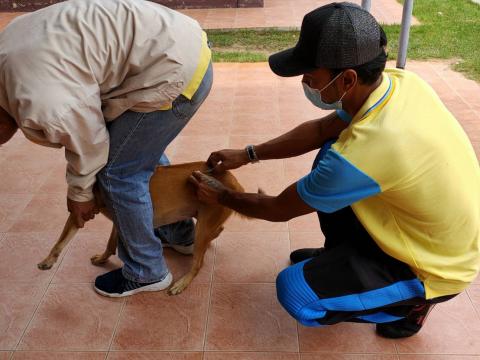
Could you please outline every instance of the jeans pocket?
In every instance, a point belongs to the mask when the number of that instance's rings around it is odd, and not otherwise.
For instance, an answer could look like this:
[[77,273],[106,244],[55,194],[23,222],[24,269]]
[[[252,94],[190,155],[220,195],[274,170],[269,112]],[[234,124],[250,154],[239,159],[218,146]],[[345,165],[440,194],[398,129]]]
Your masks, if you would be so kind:
[[192,113],[192,106],[191,101],[184,96],[180,95],[173,101],[172,106],[172,111],[175,116],[180,120],[187,120],[191,117]]

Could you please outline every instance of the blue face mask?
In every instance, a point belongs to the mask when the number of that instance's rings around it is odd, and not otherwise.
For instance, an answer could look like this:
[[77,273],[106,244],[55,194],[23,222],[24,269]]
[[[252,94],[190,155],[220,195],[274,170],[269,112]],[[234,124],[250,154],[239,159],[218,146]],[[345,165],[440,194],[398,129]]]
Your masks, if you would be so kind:
[[303,87],[305,95],[314,105],[324,110],[342,110],[343,106],[342,105],[342,100],[346,93],[346,91],[340,99],[332,103],[326,103],[322,100],[321,93],[323,91],[331,85],[339,76],[343,74],[343,71],[335,77],[325,86],[320,90],[312,88],[304,82],[302,82]]

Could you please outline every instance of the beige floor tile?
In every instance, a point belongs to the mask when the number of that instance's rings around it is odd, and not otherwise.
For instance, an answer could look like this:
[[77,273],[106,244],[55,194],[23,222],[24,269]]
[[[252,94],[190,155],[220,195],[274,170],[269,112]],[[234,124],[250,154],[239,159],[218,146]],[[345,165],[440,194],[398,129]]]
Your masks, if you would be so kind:
[[469,300],[467,294],[463,293],[453,299],[444,303],[437,305],[432,311],[422,329],[416,336],[407,339],[396,341],[396,345],[399,353],[436,354],[480,354],[480,345],[477,340],[480,335],[480,318]]
[[11,232],[57,232],[59,236],[68,217],[68,212],[66,202],[66,194],[36,194],[22,212],[14,224],[9,230]]
[[103,297],[93,292],[91,284],[56,284],[50,286],[41,305],[38,309],[19,346],[20,350],[49,350],[64,351],[68,350],[85,351],[104,351],[108,349],[113,333],[124,299],[115,299]]
[[291,251],[304,248],[321,248],[324,244],[324,237],[322,232],[319,230],[312,232],[290,232],[290,241]]
[[54,283],[60,283],[64,284],[73,283],[93,283],[97,276],[117,268],[122,267],[122,263],[115,255],[110,257],[109,261],[101,266],[96,266],[91,263],[90,258],[94,255],[103,253],[109,238],[109,233],[105,232],[82,232],[73,240],[62,261],[52,281]]
[[217,244],[215,266],[214,281],[218,283],[274,283],[279,272],[288,266],[289,244],[288,233],[282,232],[230,232],[225,234]]
[[300,352],[338,353],[380,354],[395,354],[395,347],[393,342],[375,335],[374,325],[368,324],[343,323],[319,328],[312,328],[299,325],[299,334]]
[[374,355],[368,354],[370,355],[360,354],[300,354],[300,360],[398,360],[397,355]]
[[319,220],[316,212],[314,212],[309,214],[295,218],[289,221],[288,225],[290,231],[300,231],[315,232],[320,230]]
[[[47,286],[39,283],[22,283],[11,281],[0,281],[0,350],[14,350],[30,320],[33,315],[37,305],[41,299]],[[5,356],[6,352],[1,354]]]
[[21,233],[7,233],[4,239],[0,243],[0,281],[31,282],[35,282],[41,284],[46,284],[51,280],[65,252],[61,254],[55,265],[49,270],[39,270],[37,264],[43,260],[48,255],[56,240],[57,233],[51,232],[23,232]]
[[295,353],[289,353],[273,352],[269,353],[265,352],[236,352],[232,353],[222,352],[206,352],[205,355],[204,360],[222,360],[226,359],[233,360],[299,360],[299,354]]
[[177,352],[131,352],[113,351],[108,354],[107,360],[202,360],[202,353],[196,352],[187,353]]
[[195,161],[206,161],[211,153],[211,152],[220,150],[226,148],[228,143],[228,136],[221,131],[218,135],[210,134],[198,136],[185,136],[181,135],[176,138],[171,145],[172,154],[170,159],[172,163],[188,162]]
[[103,360],[106,356],[106,352],[72,352],[40,351],[17,351],[14,355],[13,360],[62,360],[66,359],[71,360]]
[[206,350],[238,351],[283,351],[287,352],[298,351],[296,323],[281,307],[277,302],[274,284],[214,284],[208,327]]
[[117,329],[112,349],[117,350],[156,350],[179,351],[199,351],[203,349],[203,345],[209,298],[209,286],[205,284],[193,284],[178,296],[168,296],[165,292],[149,293],[140,294],[128,299]]
[[10,194],[6,194],[0,195],[0,232],[5,232],[10,229],[17,219],[21,215],[28,204],[32,198],[33,195],[29,194]]
[[480,355],[475,356],[451,355],[453,354],[444,355],[440,355],[436,354],[434,355],[399,355],[399,360],[478,360],[480,359]]

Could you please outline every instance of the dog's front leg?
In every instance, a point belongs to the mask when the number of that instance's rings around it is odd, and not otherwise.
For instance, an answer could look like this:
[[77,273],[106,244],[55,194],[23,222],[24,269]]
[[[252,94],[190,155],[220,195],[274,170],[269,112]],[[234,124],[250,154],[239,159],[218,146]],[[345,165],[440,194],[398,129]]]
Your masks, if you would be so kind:
[[103,254],[94,255],[91,259],[91,263],[94,265],[100,265],[106,262],[110,256],[115,254],[116,252],[117,245],[118,241],[118,233],[115,226],[113,224],[110,236],[108,241],[107,246]]
[[195,240],[195,246],[192,266],[189,272],[173,284],[172,286],[168,291],[168,295],[178,295],[189,285],[198,273],[203,264],[204,256],[210,242],[217,237],[223,230],[223,226],[209,226],[199,217],[196,227]]
[[66,222],[63,230],[57,242],[52,249],[49,255],[41,262],[37,265],[39,269],[44,270],[50,269],[57,260],[63,249],[74,236],[78,230],[74,222],[72,214],[71,216],[70,214]]

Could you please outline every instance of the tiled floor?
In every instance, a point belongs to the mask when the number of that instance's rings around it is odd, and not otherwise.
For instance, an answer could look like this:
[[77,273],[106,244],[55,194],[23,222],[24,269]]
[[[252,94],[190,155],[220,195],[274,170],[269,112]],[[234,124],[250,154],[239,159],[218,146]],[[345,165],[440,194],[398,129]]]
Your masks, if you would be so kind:
[[[299,28],[304,15],[310,11],[316,8],[331,2],[331,0],[264,0],[264,8],[256,8],[200,9],[192,9],[182,10],[183,13],[194,18],[206,29],[251,28],[276,27],[281,28]],[[387,24],[397,24],[401,23],[402,13],[402,6],[395,0],[373,0],[371,11],[380,23]],[[0,15],[0,27],[7,23],[13,18],[22,13],[4,13]],[[413,24],[419,24],[415,17],[412,21]],[[361,0],[351,0],[353,2],[361,4]]]
[[[236,9],[199,9],[183,10],[182,12],[198,20],[203,27],[207,29],[228,28],[243,28],[274,27],[285,28],[300,27],[303,16],[310,11],[316,8],[331,2],[331,0],[264,0],[264,8]],[[379,22],[385,24],[397,24],[401,23],[402,13],[402,5],[395,0],[373,0],[371,10],[372,14],[376,17]],[[351,0],[355,3],[361,4],[361,0]],[[413,24],[418,24],[417,20],[413,18]]]
[[[244,360],[331,360],[350,359],[407,360],[434,359],[453,360],[480,359],[480,283],[474,285],[465,293],[435,309],[422,332],[414,338],[398,341],[385,340],[375,335],[373,325],[343,324],[321,329],[298,326],[277,303],[274,282],[277,273],[286,266],[289,252],[296,248],[322,245],[322,237],[314,215],[305,216],[286,223],[272,223],[234,218],[227,224],[226,229],[208,251],[203,269],[190,287],[179,296],[169,297],[163,293],[142,294],[126,299],[111,300],[96,295],[92,289],[92,282],[96,275],[119,266],[120,262],[115,258],[103,267],[91,266],[88,257],[103,250],[109,231],[109,222],[101,218],[89,223],[64,251],[63,256],[51,271],[38,271],[36,265],[49,251],[66,218],[63,177],[63,156],[61,151],[30,144],[20,134],[0,150],[0,359],[77,359]],[[279,79],[263,64],[215,64],[215,81],[212,93],[197,115],[167,151],[174,163],[206,159],[210,152],[225,147],[238,147],[268,139],[306,120],[323,114],[304,98],[298,79]],[[409,62],[407,66],[430,82],[470,135],[478,156],[480,152],[480,97],[471,95],[480,93],[479,85],[450,70],[446,63]],[[273,195],[308,172],[314,153],[294,159],[270,161],[244,167],[235,172],[248,191],[255,191],[260,187]],[[166,250],[167,261],[176,278],[187,271],[191,259]]]

